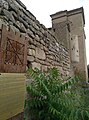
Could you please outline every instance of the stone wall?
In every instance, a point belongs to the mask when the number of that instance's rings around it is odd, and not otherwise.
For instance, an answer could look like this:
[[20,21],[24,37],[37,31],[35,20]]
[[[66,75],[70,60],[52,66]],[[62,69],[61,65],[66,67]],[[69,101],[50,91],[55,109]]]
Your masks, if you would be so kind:
[[60,40],[55,37],[44,25],[40,24],[40,23],[33,14],[28,11],[23,3],[18,0],[0,0],[0,27],[1,25],[1,24],[5,24],[7,27],[7,29],[11,28],[14,32],[19,32],[29,38],[28,45],[28,58],[27,58],[33,69],[34,68],[36,67],[42,70],[46,71],[50,68],[52,67],[56,67],[61,70],[60,71],[63,77],[69,75],[70,69],[70,60],[68,51],[64,46],[60,44]]
[[60,23],[53,23],[53,26],[52,27],[55,33],[55,37],[56,35],[57,37],[63,45],[67,48],[68,48],[69,41],[68,43],[67,38],[67,21],[64,21]]

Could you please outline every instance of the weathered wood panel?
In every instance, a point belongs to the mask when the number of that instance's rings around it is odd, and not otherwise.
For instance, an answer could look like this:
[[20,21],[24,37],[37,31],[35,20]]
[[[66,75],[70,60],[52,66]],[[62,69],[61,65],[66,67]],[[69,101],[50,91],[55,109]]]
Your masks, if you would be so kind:
[[25,78],[24,74],[10,73],[2,73],[0,76],[0,120],[5,120],[14,116],[18,114],[19,113],[23,112],[24,107],[25,93],[26,89],[25,91],[26,87],[25,82]]
[[1,39],[0,52],[0,72],[7,73],[24,73],[26,71],[27,55],[27,40],[28,42],[27,38],[19,33],[15,32],[14,32],[10,27],[8,31],[5,25],[2,25],[2,35]]

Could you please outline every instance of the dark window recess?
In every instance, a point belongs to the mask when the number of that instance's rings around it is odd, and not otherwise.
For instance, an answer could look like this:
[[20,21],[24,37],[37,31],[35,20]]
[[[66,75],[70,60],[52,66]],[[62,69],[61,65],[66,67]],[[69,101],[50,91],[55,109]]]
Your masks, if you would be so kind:
[[73,40],[72,37],[71,40]]
[[67,24],[67,28],[70,33],[70,26],[68,22]]
[[55,28],[53,30],[55,33]]
[[28,59],[27,62],[27,66],[28,68],[32,68],[32,65],[30,61]]

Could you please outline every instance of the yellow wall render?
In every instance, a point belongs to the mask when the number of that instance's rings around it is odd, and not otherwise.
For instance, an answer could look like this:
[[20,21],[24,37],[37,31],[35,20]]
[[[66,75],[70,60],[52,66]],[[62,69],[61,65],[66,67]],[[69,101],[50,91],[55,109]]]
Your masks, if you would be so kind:
[[14,116],[18,114],[19,113],[23,112],[24,107],[24,103],[26,90],[26,86],[25,81],[26,79],[24,74],[10,73],[1,73],[0,78],[0,120],[5,120]]

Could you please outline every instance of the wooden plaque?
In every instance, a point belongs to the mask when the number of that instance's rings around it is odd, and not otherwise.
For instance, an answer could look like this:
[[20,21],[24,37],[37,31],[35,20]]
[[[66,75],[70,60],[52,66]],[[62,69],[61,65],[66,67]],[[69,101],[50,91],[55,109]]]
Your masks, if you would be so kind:
[[25,72],[26,68],[27,58],[27,38],[19,33],[14,33],[12,29],[10,27],[10,30],[8,30],[7,31],[6,26],[3,25],[2,30],[1,44],[0,49],[0,72],[9,73],[21,73]]

